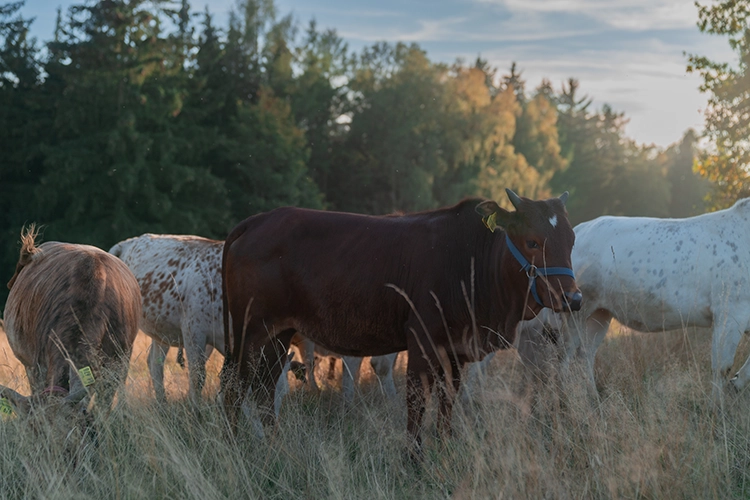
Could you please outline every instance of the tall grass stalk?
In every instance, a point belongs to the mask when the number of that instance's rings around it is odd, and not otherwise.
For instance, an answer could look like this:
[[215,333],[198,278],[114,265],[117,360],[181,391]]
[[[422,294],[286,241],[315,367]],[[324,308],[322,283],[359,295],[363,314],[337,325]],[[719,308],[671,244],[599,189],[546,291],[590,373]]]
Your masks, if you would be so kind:
[[[544,382],[531,380],[511,350],[493,359],[485,388],[471,408],[455,408],[452,438],[438,438],[436,430],[436,403],[430,403],[425,424],[424,461],[416,466],[407,460],[404,363],[397,364],[398,400],[386,401],[373,377],[365,381],[353,405],[346,407],[337,386],[314,396],[298,386],[285,400],[278,425],[258,441],[249,423],[242,424],[236,437],[230,436],[220,405],[215,400],[220,360],[216,354],[208,364],[209,379],[201,405],[193,407],[187,398],[187,377],[170,356],[166,372],[169,403],[156,404],[145,364],[145,340],[139,337],[126,389],[112,413],[85,431],[73,416],[53,409],[43,414],[0,422],[0,498],[290,498],[746,498],[750,495],[750,394],[728,395],[725,411],[717,414],[710,402],[710,333],[698,330],[650,334],[611,335],[599,351],[597,363],[600,400],[590,400],[583,383],[567,382],[561,390],[556,376]],[[28,394],[23,373],[0,334],[0,382]]]

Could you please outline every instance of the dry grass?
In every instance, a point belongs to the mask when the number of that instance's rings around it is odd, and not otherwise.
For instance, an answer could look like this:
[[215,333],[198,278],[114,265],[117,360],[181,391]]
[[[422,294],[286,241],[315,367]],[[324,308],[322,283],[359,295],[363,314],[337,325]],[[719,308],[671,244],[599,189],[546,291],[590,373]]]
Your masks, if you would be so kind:
[[[0,423],[0,498],[38,497],[53,498],[237,498],[509,498],[746,498],[750,496],[750,395],[746,393],[729,396],[725,414],[716,414],[709,403],[709,333],[691,330],[684,332],[614,335],[601,347],[596,371],[601,388],[601,401],[590,401],[580,384],[567,384],[564,394],[550,381],[530,391],[522,379],[525,372],[511,351],[493,359],[486,389],[473,409],[456,409],[453,438],[439,439],[435,436],[435,407],[431,405],[426,420],[424,462],[416,467],[405,459],[406,447],[403,364],[397,373],[399,401],[386,402],[373,381],[366,383],[353,408],[345,408],[340,393],[334,388],[314,397],[303,390],[293,391],[285,402],[279,425],[260,442],[247,426],[242,428],[235,440],[228,435],[220,408],[212,401],[221,357],[214,355],[209,364],[210,377],[203,405],[192,409],[186,399],[187,375],[169,358],[166,372],[169,404],[155,405],[145,363],[147,339],[139,337],[131,366],[124,405],[117,407],[107,420],[97,422],[93,439],[71,431],[71,418],[56,417],[48,421],[17,419]],[[23,372],[0,335],[0,382],[26,392]]]

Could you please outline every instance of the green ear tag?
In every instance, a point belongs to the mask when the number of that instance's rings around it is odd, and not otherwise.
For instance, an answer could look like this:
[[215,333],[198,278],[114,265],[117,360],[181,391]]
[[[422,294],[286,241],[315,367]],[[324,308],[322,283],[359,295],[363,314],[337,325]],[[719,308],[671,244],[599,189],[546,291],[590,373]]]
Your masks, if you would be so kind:
[[95,380],[94,376],[90,367],[86,366],[87,367],[82,368],[78,371],[79,375],[84,386],[87,387],[94,384]]
[[0,398],[0,416],[3,419],[8,419],[14,417],[14,410],[12,406],[7,398]]
[[487,228],[491,231],[494,232],[494,231],[498,226],[496,222],[496,218],[497,212],[493,212],[493,213],[487,216],[482,218],[482,220]]

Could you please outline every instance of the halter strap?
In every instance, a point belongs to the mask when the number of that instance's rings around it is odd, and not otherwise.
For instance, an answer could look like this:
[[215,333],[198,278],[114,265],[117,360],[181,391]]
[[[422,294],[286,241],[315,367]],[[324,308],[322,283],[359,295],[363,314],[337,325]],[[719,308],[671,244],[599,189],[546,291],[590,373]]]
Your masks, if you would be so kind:
[[506,244],[512,255],[518,262],[529,278],[529,285],[534,299],[541,307],[546,307],[541,301],[537,291],[536,280],[537,276],[563,275],[576,279],[572,269],[564,267],[544,267],[540,268],[530,263],[517,248],[510,239],[506,232]]

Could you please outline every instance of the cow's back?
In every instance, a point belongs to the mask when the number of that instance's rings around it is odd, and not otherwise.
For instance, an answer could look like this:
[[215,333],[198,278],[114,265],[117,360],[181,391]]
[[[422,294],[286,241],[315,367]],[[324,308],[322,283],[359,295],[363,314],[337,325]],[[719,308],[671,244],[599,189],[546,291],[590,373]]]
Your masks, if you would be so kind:
[[750,260],[749,222],[750,203],[744,203],[727,210],[685,219],[660,219],[637,217],[602,217],[576,226],[576,244],[571,255],[578,283],[585,297],[582,317],[586,317],[598,309],[607,309],[622,323],[641,331],[649,331],[676,328],[684,325],[711,326],[713,309],[727,306],[726,301],[746,287],[750,278],[747,267]]
[[132,271],[139,283],[143,299],[143,316],[141,324],[143,331],[172,345],[182,344],[182,329],[186,315],[190,315],[191,327],[206,333],[210,343],[223,353],[223,342],[221,292],[221,257],[223,242],[195,236],[181,235],[163,235],[145,234],[119,243],[109,251],[121,259]]
[[[382,217],[284,208],[246,219],[228,236],[224,271],[229,301],[246,304],[248,300],[253,300],[250,314],[267,318],[284,318],[285,322],[276,324],[280,329],[289,328],[302,332],[326,348],[351,356],[380,355],[406,349],[404,326],[413,309],[393,286],[404,292],[418,309],[435,307],[434,293],[444,307],[455,306],[460,312],[446,314],[451,321],[469,320],[469,314],[462,300],[461,282],[470,283],[472,258],[478,238],[496,238],[480,223],[470,226],[449,222],[465,214],[447,211],[428,217],[419,216]],[[470,205],[472,217],[477,216]]]

